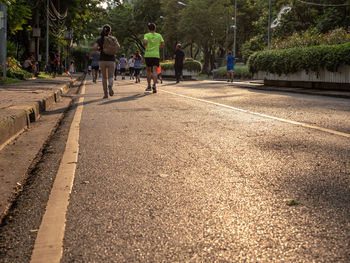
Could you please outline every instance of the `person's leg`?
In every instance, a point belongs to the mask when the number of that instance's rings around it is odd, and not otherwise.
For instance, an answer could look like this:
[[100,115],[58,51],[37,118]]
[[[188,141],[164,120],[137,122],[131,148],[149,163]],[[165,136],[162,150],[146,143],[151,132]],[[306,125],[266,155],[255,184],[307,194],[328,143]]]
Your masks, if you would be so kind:
[[115,65],[114,76],[114,80],[118,79],[117,78],[117,72],[118,70],[116,66]]
[[108,85],[109,95],[112,96],[114,95],[113,86],[113,77],[115,68],[113,67],[115,67],[115,63],[113,61],[109,61],[107,64],[108,80]]
[[153,93],[154,93],[158,92],[156,91],[157,75],[157,70],[158,66],[156,65],[152,67],[152,73],[153,83],[152,90],[153,88]]
[[179,79],[180,81],[179,76],[179,67],[176,65],[174,69],[175,69],[175,71],[176,83],[179,83]]
[[102,84],[104,93],[104,97],[102,98],[108,98],[107,85],[107,63],[109,62],[104,61],[100,61],[100,71],[102,74]]
[[179,67],[179,81],[180,79],[183,80],[183,65],[182,63]]
[[231,82],[233,82],[234,75],[234,71],[232,71],[231,74]]
[[151,86],[152,72],[152,68],[151,66],[147,66],[147,80],[148,86],[146,90],[149,91],[147,90],[151,90]]

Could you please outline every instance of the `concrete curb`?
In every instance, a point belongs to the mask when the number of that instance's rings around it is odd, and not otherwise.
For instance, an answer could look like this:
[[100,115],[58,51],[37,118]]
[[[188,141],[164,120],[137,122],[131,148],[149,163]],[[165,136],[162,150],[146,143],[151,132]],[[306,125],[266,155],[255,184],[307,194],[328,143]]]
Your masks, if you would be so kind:
[[[0,224],[2,224],[7,214],[13,203],[23,189],[23,186],[27,183],[28,176],[42,156],[42,152],[51,136],[56,130],[59,126],[60,121],[65,117],[65,113],[61,113],[59,117],[55,121],[49,132],[47,133],[47,137],[43,137],[44,139],[42,144],[38,145],[37,150],[30,160],[26,168],[26,172],[18,174],[21,175],[15,180],[17,184],[13,184],[7,187],[10,189],[8,194],[5,193],[5,197],[0,195]],[[83,82],[85,74],[77,79],[77,80],[66,85],[63,90],[64,94],[68,92],[71,86],[80,86],[77,90],[77,94],[80,94],[81,86]],[[52,94],[42,101],[47,101],[45,105],[48,106],[52,106],[48,103],[56,103],[52,99],[57,97],[57,101],[61,100],[61,89]],[[4,146],[12,142],[20,134],[28,128],[25,128],[11,138]],[[27,123],[27,118],[29,113],[24,110],[21,113],[25,120],[24,124]],[[74,102],[74,98],[69,98],[69,102],[65,107],[66,111]],[[33,108],[28,107],[29,112]],[[6,172],[7,176],[13,176],[8,174]],[[16,121],[16,118],[12,119]],[[23,124],[22,125],[19,127],[23,127]],[[38,103],[35,104],[38,106]]]
[[84,74],[73,81],[73,80],[66,84],[58,90],[50,94],[46,98],[37,101],[31,105],[15,106],[8,108],[14,111],[13,115],[10,116],[0,121],[0,150],[3,148],[20,134],[26,129],[30,128],[31,123],[36,121],[40,119],[40,114],[48,110],[52,105],[61,100],[61,95],[66,94],[72,86],[76,85],[84,78]]

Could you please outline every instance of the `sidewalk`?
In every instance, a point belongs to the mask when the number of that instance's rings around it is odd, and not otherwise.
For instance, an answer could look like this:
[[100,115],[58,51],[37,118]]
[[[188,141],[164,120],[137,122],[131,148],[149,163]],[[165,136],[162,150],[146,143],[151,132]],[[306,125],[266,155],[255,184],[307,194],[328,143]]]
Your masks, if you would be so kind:
[[47,140],[51,135],[58,123],[63,118],[65,110],[70,104],[73,98],[61,95],[67,93],[72,86],[75,92],[84,75],[82,74],[77,74],[71,79],[67,77],[60,77],[49,79],[30,80],[19,83],[4,86],[0,86],[0,223],[25,183],[30,168],[45,144]]
[[213,80],[208,79],[204,81],[215,82],[220,82],[224,84],[231,85],[235,87],[242,88],[247,88],[266,91],[272,91],[283,92],[303,94],[322,96],[334,97],[339,98],[350,99],[350,90],[348,91],[340,91],[321,89],[304,88],[294,87],[284,87],[270,86],[266,86],[264,85],[262,79],[261,81],[253,80],[236,80],[235,79],[233,83],[227,83],[226,80]]
[[76,74],[72,80],[68,77],[60,77],[48,79],[42,79],[30,80],[19,83],[0,86],[0,150],[10,141],[22,132],[25,128],[29,128],[31,123],[36,121],[40,118],[40,114],[48,109],[52,105],[60,100],[61,94],[65,94],[73,84],[73,82],[82,77],[82,74]]

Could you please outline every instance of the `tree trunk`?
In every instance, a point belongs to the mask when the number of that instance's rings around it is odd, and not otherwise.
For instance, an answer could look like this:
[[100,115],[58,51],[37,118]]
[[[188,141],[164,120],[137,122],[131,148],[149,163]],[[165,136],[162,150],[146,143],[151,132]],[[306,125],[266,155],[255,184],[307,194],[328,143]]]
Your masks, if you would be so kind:
[[210,50],[210,73],[213,69],[217,68],[215,66],[215,51],[213,47],[211,47]]
[[198,46],[197,45],[197,49],[195,53],[194,58],[195,60],[199,60],[197,58],[200,51],[200,47]]
[[207,44],[206,44],[203,51],[204,51],[204,62],[203,66],[202,71],[203,74],[207,74],[209,77],[210,72],[209,69],[210,55],[210,51]]

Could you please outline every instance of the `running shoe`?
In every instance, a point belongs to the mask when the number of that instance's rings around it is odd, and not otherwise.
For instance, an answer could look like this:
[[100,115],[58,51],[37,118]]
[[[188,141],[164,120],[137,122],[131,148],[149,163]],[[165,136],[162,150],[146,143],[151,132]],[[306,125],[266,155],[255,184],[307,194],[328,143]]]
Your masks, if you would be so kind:
[[146,89],[145,91],[151,91],[152,90],[150,84]]
[[156,85],[153,85],[152,90],[153,88],[153,93],[157,93]]

